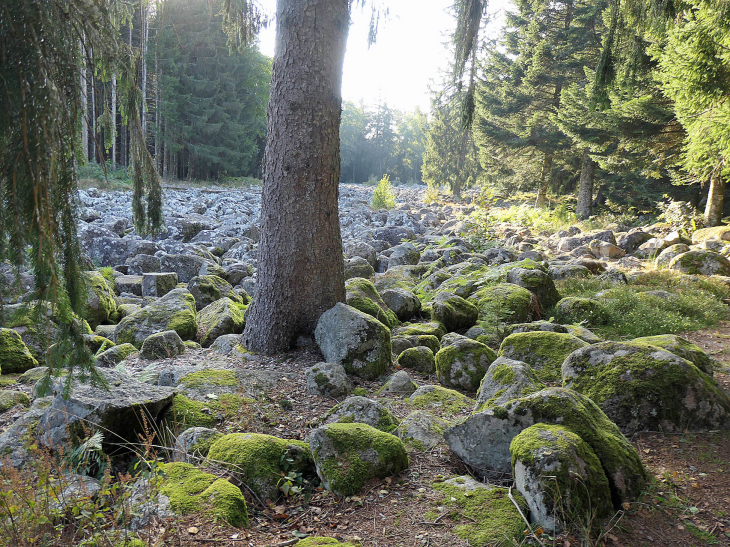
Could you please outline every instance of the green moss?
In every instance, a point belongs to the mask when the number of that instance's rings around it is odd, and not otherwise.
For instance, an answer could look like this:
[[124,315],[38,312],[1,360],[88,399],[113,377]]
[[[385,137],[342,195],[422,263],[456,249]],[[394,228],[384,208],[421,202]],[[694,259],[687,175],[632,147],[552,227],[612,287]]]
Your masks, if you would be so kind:
[[[517,510],[509,498],[507,489],[498,487],[467,489],[447,482],[433,483],[434,490],[444,495],[443,499],[436,502],[440,505],[444,505],[456,511],[455,518],[461,522],[468,521],[463,524],[458,524],[453,528],[453,533],[474,546],[493,546],[506,547],[522,540],[525,525]],[[527,506],[523,499],[517,492],[513,490],[513,496],[517,501],[524,514],[528,511]],[[459,514],[463,515],[467,519],[460,519]]]
[[365,397],[369,395],[369,393],[368,389],[364,388],[356,388],[352,390],[352,395],[357,396],[365,396]]
[[638,454],[618,428],[591,399],[572,390],[561,388],[549,388],[528,396],[510,401],[501,406],[495,406],[492,410],[497,417],[497,412],[503,413],[505,420],[511,413],[520,416],[529,416],[533,423],[557,423],[575,434],[587,443],[598,457],[607,474],[613,493],[624,499],[634,499],[639,496],[645,484],[646,474]]
[[531,318],[532,308],[532,297],[529,290],[511,283],[501,283],[496,285],[479,290],[470,297],[475,303],[479,311],[479,319],[483,321],[511,323],[518,323],[527,321]]
[[658,347],[663,349],[690,361],[703,372],[711,376],[713,371],[713,361],[701,348],[682,338],[671,334],[653,336],[637,338],[630,341],[630,345],[641,345]]
[[160,464],[160,468],[164,475],[160,491],[169,498],[171,507],[177,512],[183,515],[205,511],[209,512],[216,518],[225,522],[234,527],[244,527],[248,522],[248,516],[245,501],[240,489],[225,480],[204,472],[189,464],[183,463]]
[[436,413],[436,414],[449,416],[474,407],[474,400],[454,390],[435,385],[429,386],[427,390],[422,389],[420,392],[414,393],[410,400],[414,407],[420,409],[427,409]]
[[176,424],[181,430],[191,427],[215,427],[221,421],[235,417],[246,405],[251,404],[254,400],[230,393],[224,393],[205,402],[197,401],[180,394],[176,395],[171,406],[166,415],[168,420]]
[[590,327],[605,324],[609,319],[609,315],[600,302],[588,298],[574,297],[565,297],[559,301],[556,307],[557,316],[557,320],[562,323],[584,323]]
[[444,386],[459,388],[469,391],[476,392],[490,365],[497,357],[493,350],[485,345],[469,339],[464,339],[443,348],[435,355],[436,370],[439,382]]
[[234,433],[222,437],[215,441],[208,452],[208,459],[233,471],[240,480],[249,487],[263,500],[268,498],[274,500],[278,494],[277,485],[283,470],[282,465],[287,457],[293,460],[288,469],[307,475],[311,474],[313,466],[308,444],[301,441],[282,439],[268,435],[252,433]]
[[208,369],[188,374],[182,377],[179,383],[182,387],[190,389],[205,389],[209,387],[233,387],[238,386],[238,379],[235,372],[230,370]]
[[88,293],[88,297],[84,317],[94,327],[109,320],[112,315],[116,313],[117,308],[113,290],[114,284],[112,280],[111,285],[104,276],[99,271],[91,271],[83,273],[86,282]]
[[561,366],[566,357],[576,350],[589,345],[571,334],[539,331],[528,332],[511,334],[501,344],[498,355],[525,362],[531,366],[539,380],[543,382],[562,383],[562,377]]
[[[330,490],[340,495],[353,495],[358,493],[371,477],[384,478],[398,473],[407,468],[409,463],[406,449],[402,441],[395,436],[381,431],[365,424],[355,424],[337,423],[323,426],[324,434],[333,445],[337,454],[319,461],[319,448],[313,455],[318,464],[319,473]],[[371,461],[375,454],[377,454],[377,461]]]
[[[531,472],[532,478],[538,478],[543,495],[543,501],[548,511],[548,518],[560,519],[563,526],[575,526],[582,530],[589,526],[594,519],[606,517],[613,513],[613,509],[608,481],[600,461],[588,444],[575,434],[559,425],[537,424],[524,430],[514,437],[510,445],[513,472],[518,461],[529,470],[540,460],[540,468]],[[550,477],[541,477],[546,470],[549,470]]]
[[318,387],[322,388],[321,387],[329,384],[329,378],[324,373],[320,372],[314,376],[314,380]]
[[[720,412],[730,417],[730,397],[716,382],[702,372],[690,362],[667,352],[661,348],[645,344],[605,342],[591,347],[609,357],[596,362],[588,356],[571,360],[570,365],[573,371],[566,379],[565,384],[587,396],[602,408],[615,422],[628,429],[675,430],[716,428],[716,415]],[[705,416],[701,414],[703,405],[715,408]],[[686,401],[697,401],[694,406]]]
[[19,376],[18,374],[9,374],[7,375],[0,375],[0,388],[12,386],[17,384]]
[[408,323],[394,330],[394,335],[399,336],[408,336],[415,335],[434,336],[440,340],[443,335],[447,332],[446,328],[440,323],[436,322],[432,322],[428,323]]
[[28,397],[25,393],[18,391],[0,391],[0,414],[10,409],[19,404],[27,408],[30,407],[30,401]]
[[363,278],[352,278],[347,280],[345,284],[346,290],[346,303],[351,306],[379,320],[389,328],[392,328],[399,324],[397,317],[393,311],[389,309],[380,296],[372,282]]
[[4,328],[0,328],[0,373],[21,373],[38,366],[37,360],[33,357],[17,332],[11,329]]
[[513,369],[505,363],[500,363],[502,364],[497,364],[492,372],[492,377],[494,381],[498,382],[502,385],[508,385],[514,382],[515,378],[515,373]]

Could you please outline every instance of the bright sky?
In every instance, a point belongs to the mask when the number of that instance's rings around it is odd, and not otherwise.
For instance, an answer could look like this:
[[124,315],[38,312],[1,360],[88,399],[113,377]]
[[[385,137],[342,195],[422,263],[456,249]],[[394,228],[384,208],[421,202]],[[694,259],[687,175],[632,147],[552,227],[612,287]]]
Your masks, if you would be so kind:
[[[455,21],[447,10],[454,0],[388,0],[383,3],[389,7],[390,17],[379,25],[377,42],[368,49],[367,38],[370,15],[370,9],[353,8],[353,23],[350,28],[343,77],[343,99],[358,103],[361,99],[368,105],[374,106],[381,98],[391,107],[410,112],[418,105],[427,114],[430,109],[428,85],[441,82],[441,73],[446,70],[453,55],[445,45],[455,26]],[[262,54],[274,57],[275,25],[271,25],[259,35]],[[268,13],[275,13],[276,0],[259,0]],[[492,0],[491,5],[503,4],[507,0]]]

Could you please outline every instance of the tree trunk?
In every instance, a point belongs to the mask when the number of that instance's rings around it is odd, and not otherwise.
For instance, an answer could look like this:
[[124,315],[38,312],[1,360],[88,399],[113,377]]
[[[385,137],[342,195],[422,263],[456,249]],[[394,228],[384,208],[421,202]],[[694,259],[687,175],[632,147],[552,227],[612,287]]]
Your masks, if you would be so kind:
[[711,183],[704,215],[706,223],[708,227],[717,226],[722,223],[724,204],[724,194],[726,182],[718,168],[711,178]]
[[84,162],[88,161],[88,142],[89,138],[88,131],[88,86],[87,77],[86,56],[83,43],[81,45],[81,58],[82,56],[80,76],[81,96],[82,116],[81,120],[82,128],[82,145]]
[[147,90],[147,65],[146,58],[149,26],[146,6],[140,1],[140,37],[141,67],[141,122],[142,130],[146,143],[147,135],[147,119],[146,112]]
[[539,187],[535,203],[535,207],[540,209],[545,208],[547,199],[546,198],[548,189],[550,182],[550,172],[552,167],[553,153],[551,152],[546,152],[544,158],[540,176]]
[[341,79],[349,21],[348,0],[278,0],[276,46],[267,116],[268,120],[267,143],[264,162],[260,244],[255,297],[247,318],[243,339],[244,345],[251,350],[269,354],[290,348],[299,335],[312,333],[321,314],[345,299],[343,254],[338,212],[338,183],[340,174],[339,130],[341,114]]
[[576,214],[582,220],[586,219],[591,216],[592,208],[592,199],[594,179],[596,167],[596,163],[590,156],[586,149],[583,155],[579,186]]
[[[92,71],[91,76],[91,133],[92,154],[91,158],[98,163],[97,139],[96,120],[97,122],[96,109],[96,103],[95,99],[96,93],[95,77]],[[92,54],[92,63],[93,61],[93,52]]]
[[111,112],[112,122],[111,126],[112,138],[111,169],[116,170],[116,154],[117,146],[116,135],[117,101],[117,80],[115,72],[112,76],[111,88]]

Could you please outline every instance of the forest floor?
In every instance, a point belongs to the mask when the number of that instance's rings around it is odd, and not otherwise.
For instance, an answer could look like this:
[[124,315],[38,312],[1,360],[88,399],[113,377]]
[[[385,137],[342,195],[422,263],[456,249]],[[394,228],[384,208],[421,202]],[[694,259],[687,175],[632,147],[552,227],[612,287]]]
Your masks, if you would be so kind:
[[[340,499],[318,488],[278,504],[260,502],[248,496],[251,521],[248,529],[239,530],[204,521],[197,515],[148,530],[153,544],[195,547],[215,546],[284,547],[295,544],[299,536],[318,535],[334,537],[342,541],[360,541],[363,547],[438,546],[464,547],[470,544],[453,533],[457,527],[478,526],[476,522],[432,487],[435,481],[470,472],[446,447],[440,446],[430,451],[412,454],[409,470],[396,477],[373,482],[357,496]],[[608,523],[593,523],[588,529],[554,537],[542,535],[539,541],[526,537],[519,545],[630,547],[677,547],[730,546],[730,431],[719,432],[672,434],[649,432],[636,435],[631,439],[652,478],[642,499],[625,507]],[[303,373],[300,378],[281,383],[233,426],[287,438],[303,438],[335,401],[307,395]],[[682,334],[728,367],[716,374],[717,379],[730,391],[730,322],[716,327]],[[315,351],[302,350],[274,358],[260,358],[245,365],[301,373],[319,359]],[[404,399],[383,394],[395,416],[402,418],[412,410]],[[361,381],[358,386],[373,394],[379,387],[376,383]],[[467,408],[449,415],[452,420],[468,414],[471,409]],[[431,379],[413,374],[416,383],[434,383]],[[492,483],[507,487],[510,483],[495,476]]]

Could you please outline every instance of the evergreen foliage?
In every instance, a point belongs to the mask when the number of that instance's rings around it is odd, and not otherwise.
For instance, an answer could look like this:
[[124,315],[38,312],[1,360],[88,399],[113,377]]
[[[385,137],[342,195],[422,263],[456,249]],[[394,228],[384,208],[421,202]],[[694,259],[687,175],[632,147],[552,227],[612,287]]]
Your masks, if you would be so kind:
[[271,60],[259,53],[255,46],[247,45],[229,51],[227,34],[223,31],[222,0],[166,0],[158,14],[156,24],[159,30],[149,55],[157,59],[161,101],[160,112],[164,125],[163,143],[173,155],[178,178],[216,179],[222,176],[259,176],[266,129],[266,112],[271,74]]

